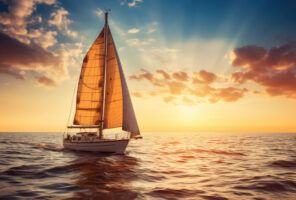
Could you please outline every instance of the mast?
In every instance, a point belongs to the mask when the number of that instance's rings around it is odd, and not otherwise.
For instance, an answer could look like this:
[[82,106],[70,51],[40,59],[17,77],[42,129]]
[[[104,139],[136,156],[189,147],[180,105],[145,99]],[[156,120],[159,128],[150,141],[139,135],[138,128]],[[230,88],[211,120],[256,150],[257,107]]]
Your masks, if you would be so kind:
[[99,129],[99,137],[100,139],[103,137],[104,119],[105,109],[105,105],[106,87],[106,80],[107,62],[107,53],[108,43],[107,45],[108,39],[108,9],[105,13],[105,17],[104,34],[104,58],[103,75],[104,73],[103,79],[102,96],[101,116],[101,123]]
[[76,108],[73,125],[68,128],[96,128],[98,137],[103,139],[103,130],[106,129],[117,128],[121,127],[123,130],[131,133],[133,137],[139,135],[140,133],[135,114],[132,104],[128,88],[117,51],[108,23],[108,12],[111,10],[105,10],[105,22],[103,27],[98,36],[89,49],[83,60],[77,92],[76,103]]

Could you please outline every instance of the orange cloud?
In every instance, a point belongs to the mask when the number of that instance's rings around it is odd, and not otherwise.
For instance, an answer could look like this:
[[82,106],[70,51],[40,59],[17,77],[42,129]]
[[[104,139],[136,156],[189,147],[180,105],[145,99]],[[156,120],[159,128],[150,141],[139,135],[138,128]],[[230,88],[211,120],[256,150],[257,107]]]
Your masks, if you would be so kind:
[[170,79],[171,78],[169,74],[169,73],[166,72],[166,71],[159,69],[160,70],[156,70],[156,72],[162,75],[164,79]]
[[140,81],[141,80],[145,80],[145,79],[149,81],[152,81],[153,79],[153,74],[146,70],[142,69],[141,68],[141,73],[136,75],[131,75],[129,78],[132,80],[136,80]]
[[[198,103],[201,98],[213,103],[220,101],[233,102],[243,97],[248,90],[232,87],[231,86],[218,88],[211,85],[218,79],[216,74],[203,70],[198,72],[194,72],[190,73],[181,71],[173,72],[162,70],[157,70],[154,72],[150,72],[146,70],[141,70],[141,72],[130,76],[131,80],[141,81],[146,80],[154,86],[152,91],[147,90],[145,93],[149,96],[161,96],[163,100],[167,103],[181,104],[192,105]],[[143,97],[141,92],[141,96],[134,92],[134,96]],[[161,74],[163,76],[157,76],[157,74]],[[172,77],[176,80],[173,80],[169,77]]]
[[236,101],[244,96],[245,93],[249,91],[245,88],[242,89],[238,88],[230,87],[226,87],[228,88],[224,88],[214,89],[212,93],[211,94],[210,100],[213,102],[218,102],[216,101],[222,100],[228,102],[232,102]]
[[269,50],[264,49],[263,47],[253,46],[247,46],[235,49],[234,52],[235,58],[231,64],[236,67],[241,70],[232,74],[232,79],[236,82],[241,84],[246,82],[251,81],[264,87],[267,93],[272,96],[285,96],[291,98],[296,98],[296,42],[291,42],[291,43],[272,48]]
[[199,70],[201,71],[194,73],[195,77],[193,79],[193,83],[204,83],[208,84],[214,82],[217,78],[217,77],[214,73],[203,70]]
[[180,71],[172,73],[172,75],[176,80],[181,81],[187,81],[188,80],[188,76],[186,72]]
[[176,81],[168,81],[170,82],[166,82],[166,84],[168,87],[171,94],[181,94],[183,90],[187,89],[186,88],[186,85],[184,83]]

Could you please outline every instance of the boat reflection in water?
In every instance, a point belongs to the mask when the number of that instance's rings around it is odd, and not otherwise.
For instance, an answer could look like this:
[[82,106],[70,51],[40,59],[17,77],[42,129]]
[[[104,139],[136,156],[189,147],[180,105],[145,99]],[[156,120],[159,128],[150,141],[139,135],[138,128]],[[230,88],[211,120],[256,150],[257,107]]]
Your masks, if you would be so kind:
[[125,155],[118,156],[110,155],[92,155],[92,153],[82,153],[76,152],[75,155],[79,157],[75,160],[73,160],[69,168],[73,168],[73,174],[75,181],[74,183],[79,190],[73,193],[73,195],[68,199],[134,199],[139,197],[138,192],[132,190],[133,187],[131,181],[138,179],[137,168],[139,159]]

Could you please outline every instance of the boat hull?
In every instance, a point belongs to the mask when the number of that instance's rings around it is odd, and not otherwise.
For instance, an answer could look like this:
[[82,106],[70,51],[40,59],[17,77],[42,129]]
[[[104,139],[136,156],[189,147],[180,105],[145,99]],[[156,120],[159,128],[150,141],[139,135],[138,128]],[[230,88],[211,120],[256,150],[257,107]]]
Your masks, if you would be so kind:
[[129,141],[129,139],[123,139],[121,140],[106,140],[91,142],[74,142],[64,141],[63,144],[65,149],[80,151],[96,152],[101,153],[109,153],[124,154],[124,153]]

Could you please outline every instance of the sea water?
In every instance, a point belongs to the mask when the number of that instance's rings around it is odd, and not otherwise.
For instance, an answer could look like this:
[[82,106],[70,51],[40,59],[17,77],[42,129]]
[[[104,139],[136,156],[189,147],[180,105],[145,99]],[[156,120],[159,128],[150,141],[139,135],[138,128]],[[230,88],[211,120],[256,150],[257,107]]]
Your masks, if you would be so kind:
[[143,139],[130,142],[125,155],[100,154],[66,151],[62,147],[62,133],[0,133],[0,199],[150,199],[204,199],[208,200],[233,199],[296,199],[296,134],[259,134],[189,133],[143,133]]

